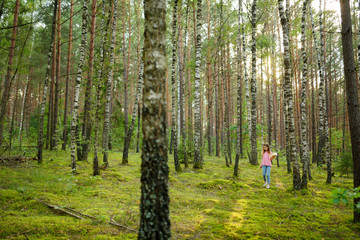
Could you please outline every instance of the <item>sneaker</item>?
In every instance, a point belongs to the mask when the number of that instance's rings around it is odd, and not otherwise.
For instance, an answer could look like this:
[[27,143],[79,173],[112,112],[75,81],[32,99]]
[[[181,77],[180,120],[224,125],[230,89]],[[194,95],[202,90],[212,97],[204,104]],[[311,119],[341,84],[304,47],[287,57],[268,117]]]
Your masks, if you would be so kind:
[[266,188],[269,189],[270,187],[269,183],[268,185],[267,183]]
[[263,184],[264,188],[267,184],[267,182],[266,182]]

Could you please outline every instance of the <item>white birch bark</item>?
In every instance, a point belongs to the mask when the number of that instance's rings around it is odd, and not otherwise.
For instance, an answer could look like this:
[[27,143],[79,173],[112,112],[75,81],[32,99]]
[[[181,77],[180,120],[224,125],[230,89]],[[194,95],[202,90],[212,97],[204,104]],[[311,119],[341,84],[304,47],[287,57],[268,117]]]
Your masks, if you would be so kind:
[[87,40],[87,22],[88,8],[87,3],[88,5],[88,0],[84,0],[83,3],[82,27],[82,34],[80,50],[80,57],[78,67],[77,76],[75,84],[74,105],[72,117],[71,127],[70,132],[71,130],[71,171],[74,175],[75,174],[77,173],[76,168],[76,128],[78,120],[79,102],[80,92],[82,77],[83,68],[85,60],[85,56]]
[[106,100],[105,107],[104,128],[104,134],[103,155],[103,162],[105,167],[108,167],[109,163],[108,162],[109,141],[110,125],[110,119],[111,115],[110,111],[111,103],[111,88],[113,80],[114,62],[114,54],[115,42],[116,28],[117,12],[117,8],[118,0],[115,0],[114,5],[114,13],[113,17],[111,33],[110,54],[109,71],[107,80],[106,85]]
[[200,84],[201,78],[200,80],[201,66],[201,38],[202,16],[202,0],[197,0],[197,5],[196,24],[197,22],[196,31],[197,34],[196,39],[196,51],[195,74],[195,98],[194,117],[195,121],[194,134],[194,163],[193,168],[202,168],[201,149],[201,141],[200,137],[201,127],[201,123],[200,100],[200,94],[201,88]]
[[283,0],[278,0],[279,14],[280,12],[281,23],[283,30],[284,59],[285,74],[284,78],[284,82],[285,96],[284,101],[286,101],[287,110],[287,114],[286,123],[288,128],[289,134],[289,138],[287,138],[289,148],[290,152],[290,160],[292,164],[293,170],[293,188],[298,191],[301,187],[301,181],[299,165],[296,152],[297,152],[296,145],[294,123],[294,117],[293,108],[294,104],[293,97],[291,79],[291,73],[290,50],[289,25],[289,20],[285,14],[283,4]]
[[252,61],[251,84],[251,118],[250,123],[251,121],[251,125],[250,132],[251,130],[250,145],[251,149],[250,158],[250,162],[253,166],[258,164],[257,155],[257,143],[256,122],[257,118],[256,103],[256,94],[257,90],[256,81],[256,30],[256,10],[257,0],[253,0],[252,9],[251,8],[252,17],[251,21],[252,29],[252,42],[251,46],[252,56]]
[[302,75],[301,88],[301,99],[300,97],[301,103],[301,139],[300,144],[301,152],[300,150],[301,156],[301,161],[303,165],[303,172],[301,184],[301,188],[307,188],[308,176],[308,167],[310,163],[309,150],[307,136],[307,130],[306,101],[307,76],[308,76],[307,64],[306,45],[305,47],[306,36],[305,32],[306,28],[306,21],[307,7],[309,3],[309,0],[304,0],[303,4],[301,24],[301,51],[303,63]]

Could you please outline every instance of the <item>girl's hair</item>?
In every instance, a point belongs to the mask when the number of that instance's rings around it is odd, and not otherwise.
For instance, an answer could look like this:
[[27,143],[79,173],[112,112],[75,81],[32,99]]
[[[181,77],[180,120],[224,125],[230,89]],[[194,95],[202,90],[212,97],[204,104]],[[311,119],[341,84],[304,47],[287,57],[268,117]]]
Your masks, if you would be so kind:
[[[263,146],[267,146],[268,149],[267,150],[270,155],[270,153],[271,151],[268,143],[264,143]],[[264,154],[264,149],[263,152]]]

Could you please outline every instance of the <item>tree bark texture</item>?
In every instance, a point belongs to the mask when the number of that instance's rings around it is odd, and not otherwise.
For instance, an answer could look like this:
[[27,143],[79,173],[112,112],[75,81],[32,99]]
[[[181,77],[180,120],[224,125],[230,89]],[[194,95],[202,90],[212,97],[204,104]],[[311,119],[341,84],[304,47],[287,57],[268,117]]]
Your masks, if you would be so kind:
[[257,7],[257,0],[253,0],[251,11],[252,19],[251,17],[252,33],[252,42],[251,46],[252,56],[252,62],[251,85],[251,134],[250,143],[251,149],[250,158],[250,162],[253,166],[258,164],[257,155],[257,135],[256,131],[257,125],[256,96],[257,89],[256,82],[256,28],[256,23],[257,19],[256,15]]
[[196,168],[202,168],[202,161],[201,157],[202,145],[200,137],[202,129],[201,123],[200,102],[200,94],[201,88],[200,90],[201,81],[200,77],[201,69],[201,38],[202,16],[202,0],[197,0],[196,28],[196,47],[195,78],[195,104],[194,111],[195,109],[194,116],[195,120],[194,133],[194,162],[193,166],[196,170]]
[[[7,109],[7,105],[9,98],[10,91],[7,90],[10,89],[12,77],[12,68],[13,60],[15,49],[16,39],[17,27],[12,28],[12,33],[10,47],[8,58],[8,62],[6,75],[5,77],[4,88],[1,100],[0,117],[0,146],[2,145],[3,141],[3,135],[6,111]],[[14,15],[14,20],[13,22],[14,26],[18,26],[18,21],[20,5],[20,0],[16,0],[15,4]]]
[[290,48],[289,27],[289,19],[285,15],[283,4],[283,0],[278,0],[279,10],[283,32],[284,57],[284,65],[285,69],[284,84],[285,96],[284,100],[286,101],[287,113],[287,122],[289,133],[289,138],[287,138],[289,148],[290,152],[290,160],[292,164],[293,170],[293,189],[297,190],[301,189],[301,181],[299,165],[296,152],[297,152],[296,146],[293,108],[294,104],[292,91],[291,76]]
[[167,152],[167,135],[166,112],[165,83],[167,67],[166,52],[166,0],[144,0],[145,26],[144,55],[143,53],[144,67],[143,112],[143,123],[142,127],[143,135],[143,143],[141,173],[141,193],[140,216],[140,222],[138,240],[157,239],[171,239],[169,212],[168,177],[169,171],[167,163],[168,159]]
[[50,74],[53,51],[54,44],[56,17],[57,9],[58,3],[57,5],[57,0],[54,0],[53,18],[52,21],[52,30],[50,38],[50,44],[49,48],[47,65],[44,83],[43,88],[43,92],[42,96],[43,96],[40,107],[39,127],[38,132],[38,144],[37,142],[38,148],[38,154],[37,152],[38,163],[41,164],[43,160],[42,156],[43,144],[44,144],[43,139],[43,133],[45,113],[45,108],[47,96],[49,80]]
[[75,85],[74,106],[72,117],[71,128],[71,171],[73,174],[77,174],[76,167],[76,140],[78,120],[79,102],[81,83],[82,79],[83,67],[85,62],[85,58],[87,39],[87,22],[88,8],[87,3],[88,5],[88,0],[84,0],[83,3],[82,27],[82,34],[80,50],[80,57],[78,65],[77,74]]
[[[348,112],[350,132],[352,148],[353,162],[353,167],[354,189],[360,186],[360,116],[360,109],[358,92],[356,86],[356,70],[354,56],[354,52],[352,38],[352,26],[349,0],[340,0],[342,27],[341,33],[342,37],[342,42],[344,70],[345,75],[346,89]],[[354,217],[353,222],[360,222],[360,212],[354,207]],[[354,206],[355,206],[360,203],[360,198],[354,198]]]
[[104,124],[104,128],[103,155],[103,162],[105,167],[108,167],[109,163],[108,162],[109,140],[110,130],[110,123],[111,113],[110,109],[111,105],[112,85],[113,80],[114,62],[114,54],[115,42],[116,28],[117,12],[117,8],[118,0],[114,0],[114,13],[112,23],[111,36],[110,51],[109,70],[108,77],[106,83],[106,94],[105,111]]

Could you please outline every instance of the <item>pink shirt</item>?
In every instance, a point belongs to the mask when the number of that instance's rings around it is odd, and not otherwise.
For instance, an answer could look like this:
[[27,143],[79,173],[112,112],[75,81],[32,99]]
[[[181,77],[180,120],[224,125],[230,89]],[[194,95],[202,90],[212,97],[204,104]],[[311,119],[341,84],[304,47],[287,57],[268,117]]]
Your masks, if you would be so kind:
[[263,155],[262,157],[261,166],[272,166],[270,158],[270,154],[266,151]]

